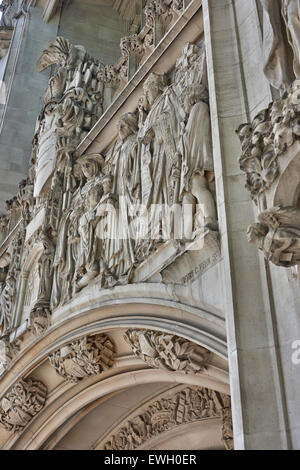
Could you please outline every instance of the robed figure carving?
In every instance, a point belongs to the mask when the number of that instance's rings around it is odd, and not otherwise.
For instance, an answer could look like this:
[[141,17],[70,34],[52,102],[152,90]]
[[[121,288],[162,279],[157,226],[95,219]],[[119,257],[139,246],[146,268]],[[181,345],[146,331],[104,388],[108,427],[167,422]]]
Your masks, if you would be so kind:
[[[127,113],[120,118],[118,126],[118,139],[106,156],[106,161],[104,172],[113,176],[111,183],[111,187],[107,185],[107,193],[112,203],[112,194],[115,201],[111,207],[111,211],[107,210],[107,220],[106,224],[109,231],[106,236],[100,226],[106,226],[103,222],[98,228],[98,237],[105,239],[104,245],[105,261],[108,271],[111,277],[110,283],[118,282],[122,282],[122,276],[126,283],[135,262],[135,231],[134,226],[135,212],[140,200],[140,191],[141,185],[140,170],[139,147],[137,136],[138,126],[138,118],[136,114],[132,113]],[[98,210],[98,214],[102,216],[103,212],[102,207],[100,203]]]
[[264,72],[271,85],[283,92],[284,92],[294,79],[300,77],[300,0],[260,0],[264,12],[263,33]]

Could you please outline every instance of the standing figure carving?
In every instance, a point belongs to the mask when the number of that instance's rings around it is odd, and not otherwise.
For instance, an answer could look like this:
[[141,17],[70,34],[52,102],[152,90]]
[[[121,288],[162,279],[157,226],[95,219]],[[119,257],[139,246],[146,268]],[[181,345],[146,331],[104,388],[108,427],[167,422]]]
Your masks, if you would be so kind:
[[[120,118],[118,126],[118,132],[119,138],[106,157],[106,161],[105,172],[113,175],[113,178],[110,192],[116,197],[118,204],[118,211],[113,211],[109,218],[111,236],[106,238],[105,243],[105,261],[110,272],[118,279],[124,276],[127,280],[135,261],[135,237],[134,218],[135,210],[139,206],[141,186],[139,144],[137,139],[138,123],[138,118],[136,114],[132,113],[127,113]],[[100,206],[99,211],[103,212]]]
[[182,166],[180,186],[180,197],[183,201],[183,205],[188,204],[194,206],[197,210],[194,224],[186,223],[184,230],[186,238],[192,238],[192,233],[194,228],[199,228],[206,226],[211,229],[215,230],[217,225],[216,221],[217,217],[215,203],[213,196],[209,188],[209,179],[213,177],[213,160],[211,134],[210,116],[208,102],[208,93],[205,87],[200,84],[193,84],[186,88],[184,92],[180,97],[183,108],[186,114],[186,119],[183,125],[183,130],[179,147],[182,158]]
[[278,89],[283,93],[288,87],[294,79],[300,77],[300,0],[260,0],[264,11],[263,38],[264,66],[264,72],[271,85]]

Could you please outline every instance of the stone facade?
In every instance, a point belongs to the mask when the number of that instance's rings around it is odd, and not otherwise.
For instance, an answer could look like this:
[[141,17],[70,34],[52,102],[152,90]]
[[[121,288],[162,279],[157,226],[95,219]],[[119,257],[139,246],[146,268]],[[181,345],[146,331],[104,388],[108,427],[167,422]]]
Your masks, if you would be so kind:
[[[18,163],[18,173],[4,158],[0,174],[14,176],[11,186],[0,185],[0,193],[8,197],[0,222],[0,449],[104,449],[109,450],[186,448],[193,449],[300,449],[300,413],[294,397],[299,387],[300,322],[297,314],[300,304],[298,266],[300,262],[299,127],[300,100],[299,63],[299,0],[266,1],[244,0],[152,0],[87,2],[85,11],[77,0],[71,3],[46,0],[36,2],[12,0],[2,3],[1,65],[6,92],[0,135],[0,153],[10,146],[10,154]],[[19,73],[26,77],[25,56],[36,61],[37,72],[30,68],[27,90],[36,82],[42,98],[32,102],[31,111],[37,118],[35,129],[22,135],[3,144],[19,86]],[[43,49],[25,48],[26,40],[34,40],[33,28],[40,25]],[[15,118],[21,128],[26,115],[21,113]],[[18,148],[27,155],[27,163],[18,157]]]

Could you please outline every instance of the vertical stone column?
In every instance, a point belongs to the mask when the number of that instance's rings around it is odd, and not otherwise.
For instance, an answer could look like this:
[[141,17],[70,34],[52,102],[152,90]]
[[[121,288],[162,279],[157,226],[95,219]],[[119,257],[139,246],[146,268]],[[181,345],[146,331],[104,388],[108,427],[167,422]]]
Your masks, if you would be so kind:
[[208,72],[214,155],[217,189],[217,198],[224,266],[224,292],[226,303],[226,310],[228,341],[228,349],[231,383],[233,422],[235,449],[289,449],[284,393],[280,373],[280,364],[277,347],[276,328],[265,262],[255,249],[248,244],[245,233],[250,221],[254,218],[252,202],[244,187],[245,183],[237,162],[240,151],[239,143],[234,131],[240,123],[246,122],[271,101],[270,89],[263,75],[263,67],[261,57],[261,36],[255,0],[203,0],[204,25],[207,50]]

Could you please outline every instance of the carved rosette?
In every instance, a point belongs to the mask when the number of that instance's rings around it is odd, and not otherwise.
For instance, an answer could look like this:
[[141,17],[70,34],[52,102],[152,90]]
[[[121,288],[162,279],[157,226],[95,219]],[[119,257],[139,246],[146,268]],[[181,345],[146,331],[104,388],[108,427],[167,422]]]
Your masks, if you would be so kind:
[[[139,413],[134,413],[119,425],[118,431],[113,433],[107,437],[101,447],[105,450],[129,450],[138,449],[151,439],[159,436],[179,426],[211,418],[217,418],[222,417],[222,410],[219,403],[227,400],[227,396],[205,388],[189,387],[175,392],[172,395],[164,393],[143,407]],[[226,450],[230,444],[225,444]]]
[[86,336],[63,347],[49,356],[50,363],[55,368],[56,372],[66,380],[71,382],[76,383],[86,377],[99,374],[111,368],[113,364],[115,355],[115,346],[109,337],[103,334],[92,336]]
[[31,379],[27,379],[25,380],[21,380],[14,385],[7,395],[3,397],[0,403],[0,424],[7,430],[15,433],[24,429],[27,424],[41,411],[45,404],[47,393],[47,387],[42,382]]
[[148,365],[153,368],[172,371],[180,371],[195,374],[202,372],[206,367],[211,353],[206,349],[195,344],[187,340],[174,335],[148,330],[129,330],[124,334],[124,338],[131,348],[134,354],[141,359]]

